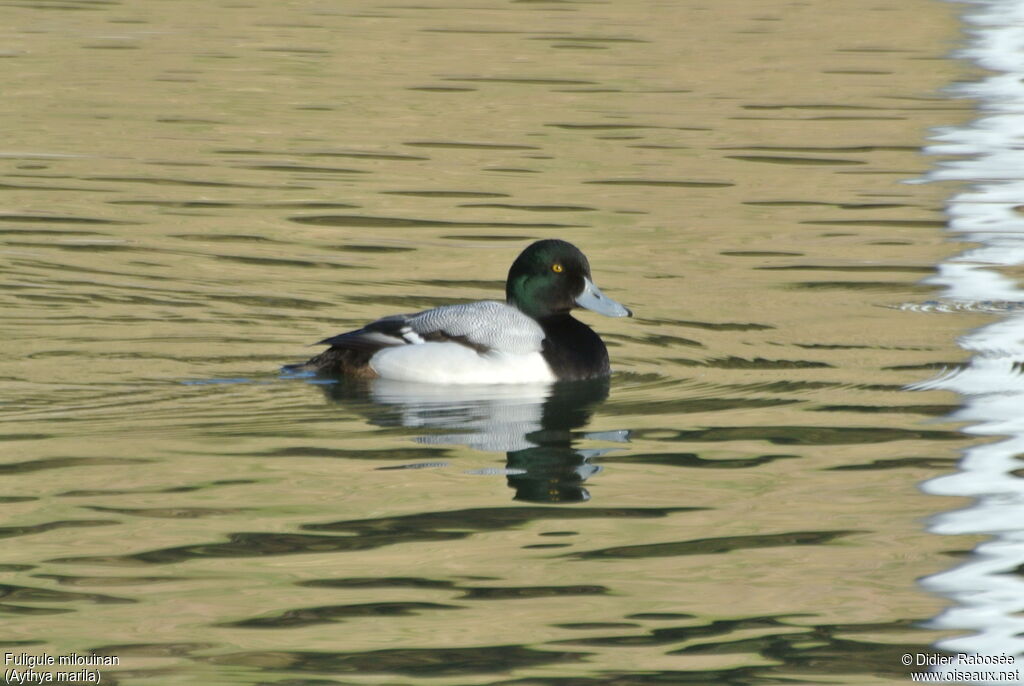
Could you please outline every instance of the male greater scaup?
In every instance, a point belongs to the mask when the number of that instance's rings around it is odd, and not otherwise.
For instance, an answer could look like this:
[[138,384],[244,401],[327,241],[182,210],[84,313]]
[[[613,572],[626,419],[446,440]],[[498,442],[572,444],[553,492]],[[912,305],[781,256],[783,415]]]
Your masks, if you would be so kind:
[[531,383],[594,378],[610,375],[609,359],[605,344],[591,328],[572,317],[569,311],[578,306],[612,317],[632,316],[631,310],[604,295],[591,280],[590,265],[585,255],[571,243],[556,239],[545,239],[529,245],[512,264],[506,282],[506,302],[484,301],[440,307],[418,313],[387,316],[356,330],[319,341],[331,348],[296,367],[326,374],[444,384],[484,384]]

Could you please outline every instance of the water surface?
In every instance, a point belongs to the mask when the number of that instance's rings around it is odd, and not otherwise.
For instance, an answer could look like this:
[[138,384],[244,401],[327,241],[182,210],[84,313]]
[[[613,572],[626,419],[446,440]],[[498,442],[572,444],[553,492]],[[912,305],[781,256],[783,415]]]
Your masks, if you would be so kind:
[[[944,57],[959,38],[954,6],[922,0],[887,3],[618,2],[84,2],[4,2],[0,234],[2,509],[2,643],[33,654],[92,653],[119,657],[105,684],[587,684],[823,682],[906,683],[899,658],[959,629],[921,626],[953,601],[921,591],[914,580],[949,568],[971,543],[928,533],[922,520],[964,501],[919,493],[917,483],[950,471],[970,439],[944,418],[959,402],[948,389],[904,390],[967,359],[956,335],[989,320],[984,312],[931,313],[933,264],[964,249],[944,235],[943,185],[906,185],[934,163],[920,154],[931,127],[968,121],[971,104],[941,94],[966,68]],[[631,321],[580,315],[608,341],[615,371],[608,384],[447,392],[289,378],[279,367],[312,355],[309,343],[392,312],[500,296],[508,264],[531,239],[564,237],[586,250],[601,288],[636,311]]]

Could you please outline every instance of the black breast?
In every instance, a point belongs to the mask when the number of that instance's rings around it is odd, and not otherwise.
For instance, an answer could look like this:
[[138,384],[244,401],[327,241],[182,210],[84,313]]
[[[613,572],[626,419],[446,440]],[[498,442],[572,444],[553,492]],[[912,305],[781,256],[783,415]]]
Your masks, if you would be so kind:
[[568,314],[560,314],[538,319],[545,333],[542,354],[558,380],[576,380],[607,376],[611,373],[607,350],[601,338],[589,327]]

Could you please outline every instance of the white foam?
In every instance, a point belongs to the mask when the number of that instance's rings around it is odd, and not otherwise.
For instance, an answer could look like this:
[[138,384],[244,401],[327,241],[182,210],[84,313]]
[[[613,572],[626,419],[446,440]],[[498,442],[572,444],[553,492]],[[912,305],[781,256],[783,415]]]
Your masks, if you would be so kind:
[[945,372],[915,387],[956,391],[965,404],[952,418],[972,423],[963,431],[981,436],[1003,436],[1003,440],[978,444],[965,451],[957,472],[924,483],[925,492],[975,498],[973,505],[933,517],[928,526],[932,532],[945,535],[988,534],[992,539],[978,546],[961,565],[921,580],[927,590],[945,595],[956,603],[930,623],[935,629],[968,631],[967,635],[938,641],[939,648],[954,652],[1024,656],[1024,578],[1011,572],[1024,563],[1024,481],[1013,474],[1024,465],[1016,456],[1024,454],[1024,306],[1024,292],[1016,281],[999,270],[1024,264],[1024,216],[1018,208],[1024,203],[1024,3],[1020,0],[973,0],[964,17],[971,35],[970,44],[958,54],[993,72],[975,83],[958,86],[956,93],[976,100],[981,115],[964,126],[938,130],[926,152],[965,157],[941,162],[924,180],[961,180],[974,185],[950,198],[947,210],[951,230],[976,246],[945,261],[928,281],[944,288],[944,299],[980,304],[1005,300],[1001,319],[961,337],[958,344],[973,355],[963,368]]

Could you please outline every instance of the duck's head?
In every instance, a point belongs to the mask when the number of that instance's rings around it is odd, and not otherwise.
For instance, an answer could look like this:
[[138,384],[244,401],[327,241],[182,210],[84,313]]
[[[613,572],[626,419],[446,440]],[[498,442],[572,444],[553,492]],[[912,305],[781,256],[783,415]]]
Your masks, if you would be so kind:
[[511,266],[506,283],[506,293],[507,301],[525,313],[536,318],[567,312],[576,307],[583,307],[611,317],[633,316],[628,308],[604,295],[592,280],[589,262],[584,254],[572,244],[559,239],[545,239],[533,243],[522,252]]

